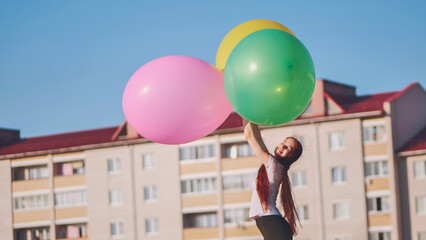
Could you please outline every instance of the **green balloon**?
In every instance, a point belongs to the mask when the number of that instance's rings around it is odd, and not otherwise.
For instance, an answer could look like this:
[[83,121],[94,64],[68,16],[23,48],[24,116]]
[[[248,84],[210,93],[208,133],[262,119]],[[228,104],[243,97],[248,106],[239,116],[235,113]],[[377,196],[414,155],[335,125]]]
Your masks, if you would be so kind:
[[242,40],[232,51],[227,61],[224,72],[224,86],[227,97],[236,112],[248,120],[257,124],[269,126],[278,125],[292,121],[302,113],[308,105],[312,96],[315,85],[315,73],[313,61],[309,53],[305,47],[297,38],[286,32],[274,29],[266,29],[252,33]]

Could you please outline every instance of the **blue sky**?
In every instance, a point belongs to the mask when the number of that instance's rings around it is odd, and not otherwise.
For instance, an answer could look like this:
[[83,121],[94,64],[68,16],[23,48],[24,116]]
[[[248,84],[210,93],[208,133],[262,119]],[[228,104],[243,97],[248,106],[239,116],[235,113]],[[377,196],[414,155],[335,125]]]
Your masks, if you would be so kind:
[[324,78],[356,86],[358,94],[365,94],[399,90],[416,81],[426,88],[426,1],[345,1],[341,0],[329,1],[306,0],[290,1],[253,1],[249,0],[221,1],[123,1],[111,0],[93,1],[73,0],[28,1],[0,0],[0,128],[20,129],[22,138],[120,125],[125,120],[121,107],[121,99],[126,83],[134,72],[144,64],[158,57],[177,54],[195,57],[214,64],[217,50],[222,39],[232,28],[243,22],[254,19],[268,19],[277,21],[290,28],[305,45],[310,52],[315,64],[317,78]]

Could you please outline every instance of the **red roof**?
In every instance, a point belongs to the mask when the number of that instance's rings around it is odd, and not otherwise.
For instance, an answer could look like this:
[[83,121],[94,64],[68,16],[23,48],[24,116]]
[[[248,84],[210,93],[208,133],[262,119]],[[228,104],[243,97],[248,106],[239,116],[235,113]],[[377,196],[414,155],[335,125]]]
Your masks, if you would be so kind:
[[419,83],[414,82],[400,91],[389,92],[369,95],[348,97],[344,97],[333,94],[327,93],[331,98],[345,110],[344,113],[353,113],[373,111],[379,110],[382,111],[384,102],[391,102],[399,97],[411,89]]
[[0,149],[0,155],[28,152],[37,151],[50,150],[64,148],[87,145],[101,143],[112,142],[112,136],[118,127],[111,127],[107,128],[100,129],[83,131],[67,133],[60,134],[47,136],[35,137],[27,138],[15,144],[10,145]]
[[345,110],[345,113],[349,113],[366,112],[370,111],[383,110],[383,103],[385,102],[399,92],[387,92],[389,93],[384,93],[368,95],[360,96],[349,97],[345,97],[334,95],[329,93],[329,96],[334,100]]
[[422,150],[426,149],[426,125],[422,130],[403,147],[399,152],[404,152],[413,151]]
[[232,112],[224,122],[224,123],[217,128],[217,130],[227,129],[232,128],[242,127],[242,118],[238,113],[234,112]]

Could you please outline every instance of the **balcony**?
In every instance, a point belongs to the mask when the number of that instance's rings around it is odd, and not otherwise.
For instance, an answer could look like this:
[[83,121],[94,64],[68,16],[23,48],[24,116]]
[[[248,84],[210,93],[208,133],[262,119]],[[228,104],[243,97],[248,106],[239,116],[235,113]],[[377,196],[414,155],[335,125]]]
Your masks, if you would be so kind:
[[62,219],[79,218],[83,218],[88,216],[87,213],[87,206],[80,206],[78,207],[61,208],[57,208],[56,207],[55,212],[56,219],[60,220]]
[[183,232],[183,240],[202,239],[215,239],[219,238],[218,217],[216,211],[207,211],[209,212],[195,213],[189,213],[183,215],[183,223],[184,227]]
[[364,152],[364,156],[384,155],[387,155],[388,151],[388,146],[387,142],[374,142],[370,143],[364,143],[363,148]]
[[227,238],[238,237],[242,238],[243,237],[250,237],[257,236],[261,237],[261,233],[260,232],[253,221],[248,223],[243,223],[236,226],[226,226],[225,229],[225,237]]
[[221,163],[222,171],[249,168],[259,168],[261,164],[257,157],[253,156],[245,156],[247,157],[227,158],[223,158],[221,159]]
[[36,166],[32,166],[20,167],[12,168],[12,192],[21,192],[37,190],[42,190],[49,189],[48,172],[47,165],[38,165]]
[[195,207],[206,206],[210,206],[215,205],[215,207],[218,203],[218,199],[217,194],[202,194],[198,195],[182,196],[182,207],[185,208]]
[[207,227],[203,228],[187,228],[183,230],[183,239],[186,240],[205,239],[218,239],[219,237],[219,228],[217,227]]
[[368,180],[366,184],[366,189],[367,193],[369,191],[386,190],[389,190],[390,188],[389,183],[389,179],[387,178],[372,178]]
[[369,214],[368,217],[368,225],[369,227],[378,226],[391,226],[392,223],[391,218],[391,213],[383,213],[379,214]]
[[200,162],[196,162],[189,164],[180,164],[180,173],[181,175],[190,174],[200,173],[207,172],[213,172],[217,171],[216,162],[217,161],[210,161],[202,162],[204,161]]
[[70,176],[55,176],[54,179],[54,187],[56,188],[60,188],[73,186],[77,186],[86,185],[86,176],[84,175],[72,175]]
[[228,192],[224,192],[223,195],[223,204],[246,203],[251,201],[252,194],[252,191],[250,190],[241,190],[243,191]]
[[14,181],[12,183],[12,192],[21,192],[39,190],[44,190],[49,189],[49,182],[47,178],[40,178],[42,179],[37,179]]
[[57,225],[56,229],[56,235],[57,233],[56,239],[59,240],[73,239],[74,240],[88,240],[87,226],[86,222],[81,224]]
[[41,210],[33,210],[14,212],[13,215],[13,222],[14,224],[21,223],[35,222],[46,221],[50,221],[50,210],[48,209],[45,209]]
[[14,232],[14,239],[19,240],[23,240],[21,239],[27,240],[31,240],[35,239],[42,240],[50,240],[50,238],[49,227],[37,227],[39,228],[34,228],[16,229]]
[[54,187],[57,188],[67,187],[74,186],[86,185],[85,169],[84,160],[69,162],[54,163]]

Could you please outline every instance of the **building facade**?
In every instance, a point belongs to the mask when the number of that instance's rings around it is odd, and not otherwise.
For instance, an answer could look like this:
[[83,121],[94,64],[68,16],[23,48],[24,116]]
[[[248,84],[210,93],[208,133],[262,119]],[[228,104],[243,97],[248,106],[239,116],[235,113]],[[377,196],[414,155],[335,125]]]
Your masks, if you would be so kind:
[[[254,222],[248,218],[253,183],[260,165],[244,138],[241,118],[234,112],[213,134],[193,142],[179,145],[164,145],[148,141],[137,134],[126,122],[116,127],[24,139],[19,139],[19,131],[0,129],[0,178],[3,182],[0,186],[0,239],[176,239],[189,240],[198,239],[257,240],[263,239]],[[311,103],[300,117],[282,126],[262,127],[262,135],[267,146],[271,151],[286,136],[294,136],[301,140],[304,150],[302,157],[291,167],[289,174],[302,227],[295,239],[355,240],[426,239],[426,186],[425,182],[426,162],[425,130],[426,120],[426,93],[419,84],[414,83],[400,91],[360,96],[356,96],[354,87],[319,79]]]

